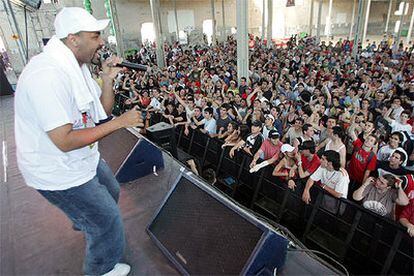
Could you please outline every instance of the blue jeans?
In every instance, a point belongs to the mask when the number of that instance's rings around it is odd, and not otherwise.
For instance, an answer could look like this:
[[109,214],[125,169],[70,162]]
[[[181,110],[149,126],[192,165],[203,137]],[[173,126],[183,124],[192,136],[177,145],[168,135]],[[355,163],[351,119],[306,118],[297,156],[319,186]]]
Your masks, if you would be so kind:
[[99,160],[96,176],[85,184],[65,190],[59,191],[49,191],[39,190],[37,191],[50,202],[62,210],[75,225],[85,233],[86,245],[86,255],[84,263],[84,273],[88,275],[101,275],[111,270],[120,260],[123,254],[125,243],[124,229],[121,214],[117,204],[120,189],[119,184],[115,178],[111,170],[103,160]]

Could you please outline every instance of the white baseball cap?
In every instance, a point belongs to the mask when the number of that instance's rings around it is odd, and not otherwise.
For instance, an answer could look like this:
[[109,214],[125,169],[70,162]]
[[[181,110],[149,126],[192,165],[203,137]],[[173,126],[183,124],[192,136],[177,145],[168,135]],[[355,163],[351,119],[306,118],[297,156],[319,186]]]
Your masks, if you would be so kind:
[[283,144],[281,148],[281,152],[283,153],[288,152],[293,152],[295,149],[295,147],[294,147],[289,144]]
[[77,7],[68,7],[62,9],[56,16],[54,23],[54,26],[56,31],[56,35],[59,39],[66,38],[69,34],[73,34],[77,33],[81,31],[91,32],[95,32],[104,30],[107,26],[110,20],[110,19],[97,20],[97,19],[84,9]]
[[274,116],[270,114],[266,114],[265,117],[266,119],[269,118],[273,121],[275,120]]

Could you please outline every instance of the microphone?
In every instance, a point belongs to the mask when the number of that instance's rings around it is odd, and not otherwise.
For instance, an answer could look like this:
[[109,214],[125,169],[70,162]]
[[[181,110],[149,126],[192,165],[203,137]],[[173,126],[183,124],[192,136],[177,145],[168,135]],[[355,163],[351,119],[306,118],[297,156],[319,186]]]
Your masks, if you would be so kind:
[[146,71],[148,70],[148,66],[136,63],[128,62],[129,61],[124,61],[120,63],[115,65],[117,67],[125,67],[127,68],[136,70],[141,71]]
[[[148,66],[136,63],[128,62],[129,61],[124,61],[120,63],[113,66],[118,67],[124,67],[140,71],[146,71],[148,70]],[[110,52],[100,52],[99,54],[100,58],[100,62],[102,62],[104,60],[105,60],[112,55]]]

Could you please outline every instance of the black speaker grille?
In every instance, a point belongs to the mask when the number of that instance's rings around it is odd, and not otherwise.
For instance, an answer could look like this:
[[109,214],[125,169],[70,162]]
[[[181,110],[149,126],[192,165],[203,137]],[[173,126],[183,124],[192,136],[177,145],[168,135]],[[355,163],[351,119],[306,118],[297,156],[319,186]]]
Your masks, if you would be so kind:
[[121,129],[109,135],[102,139],[99,143],[101,156],[108,164],[115,174],[118,170],[139,139],[139,138],[126,129]]
[[182,177],[176,187],[156,218],[148,228],[163,245],[190,274],[240,274],[262,235],[263,231],[192,183],[186,178]]

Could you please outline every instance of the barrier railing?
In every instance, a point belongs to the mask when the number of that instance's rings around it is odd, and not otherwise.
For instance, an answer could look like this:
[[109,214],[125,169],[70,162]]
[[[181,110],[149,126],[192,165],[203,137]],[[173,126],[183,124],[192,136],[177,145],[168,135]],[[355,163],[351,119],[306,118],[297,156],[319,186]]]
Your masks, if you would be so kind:
[[223,141],[208,136],[197,130],[191,130],[188,136],[183,134],[183,128],[177,128],[176,132],[179,149],[199,159],[201,165],[215,168],[219,181],[218,187],[224,192],[231,196],[242,204],[268,218],[285,226],[311,248],[322,250],[344,263],[355,274],[414,274],[413,267],[414,259],[413,239],[408,236],[406,229],[396,222],[378,215],[347,199],[337,199],[326,193],[316,185],[311,190],[311,204],[305,205],[301,198],[305,182],[297,181],[295,191],[289,189],[286,182],[276,177],[272,176],[273,166],[269,166],[252,175],[249,171],[249,167],[252,157],[242,151],[237,152],[232,159],[229,155],[230,147],[222,148]]

